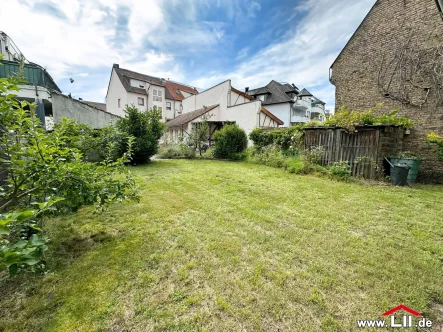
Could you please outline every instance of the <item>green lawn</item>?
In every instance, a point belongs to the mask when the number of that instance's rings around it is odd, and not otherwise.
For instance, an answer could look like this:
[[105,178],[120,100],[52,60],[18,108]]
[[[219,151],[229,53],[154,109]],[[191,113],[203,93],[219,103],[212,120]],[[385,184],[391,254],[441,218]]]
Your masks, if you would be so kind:
[[241,330],[356,331],[356,319],[378,319],[383,312],[402,303],[424,314],[435,321],[443,319],[443,187],[419,186],[411,189],[341,183],[315,177],[292,175],[278,169],[243,163],[174,160],[157,162],[133,169],[139,179],[142,201],[116,204],[103,214],[95,214],[92,208],[84,208],[76,214],[47,221],[46,229],[53,240],[48,259],[51,272],[45,276],[21,277],[12,281],[0,280],[0,331],[98,331],[203,330],[214,331]]

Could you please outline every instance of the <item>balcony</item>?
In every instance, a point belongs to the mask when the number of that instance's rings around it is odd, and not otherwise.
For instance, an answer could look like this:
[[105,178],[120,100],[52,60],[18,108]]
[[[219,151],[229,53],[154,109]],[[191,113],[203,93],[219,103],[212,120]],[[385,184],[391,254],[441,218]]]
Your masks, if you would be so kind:
[[[44,87],[50,90],[55,90],[61,93],[61,91],[51,77],[44,68],[32,63],[24,63],[24,78],[26,82],[24,84],[36,86]],[[12,61],[0,61],[0,78],[6,78],[10,76],[17,76],[19,71],[19,63]]]
[[310,120],[307,116],[299,115],[292,115],[290,120],[292,124],[293,123],[306,123],[310,121]]
[[311,102],[307,101],[308,100],[296,99],[295,102],[292,107],[295,110],[299,110],[303,111],[307,109],[311,108]]

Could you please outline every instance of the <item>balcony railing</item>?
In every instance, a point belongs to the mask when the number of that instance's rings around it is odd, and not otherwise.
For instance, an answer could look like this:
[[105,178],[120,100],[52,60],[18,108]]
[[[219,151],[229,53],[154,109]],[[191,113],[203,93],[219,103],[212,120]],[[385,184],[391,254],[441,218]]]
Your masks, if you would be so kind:
[[309,101],[300,99],[296,99],[298,100],[295,100],[294,108],[307,109],[311,108],[311,103]]
[[291,123],[306,123],[310,121],[310,120],[307,116],[297,115],[292,115],[291,118]]
[[[60,92],[61,91],[48,73],[45,69],[35,64],[24,64],[24,78],[26,82],[25,84],[34,85],[43,87]],[[0,61],[0,78],[6,78],[10,76],[17,76],[19,72],[19,63],[12,61]]]

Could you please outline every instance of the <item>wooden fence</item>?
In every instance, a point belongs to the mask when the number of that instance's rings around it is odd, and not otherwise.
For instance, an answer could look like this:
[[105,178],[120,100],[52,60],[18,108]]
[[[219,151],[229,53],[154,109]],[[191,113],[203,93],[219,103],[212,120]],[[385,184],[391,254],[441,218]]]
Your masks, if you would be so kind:
[[398,153],[402,147],[404,130],[398,127],[384,126],[357,127],[355,132],[350,133],[342,128],[309,128],[305,129],[304,140],[305,149],[321,146],[325,151],[321,161],[322,165],[330,165],[336,162],[343,161],[349,162],[351,168],[352,176],[360,176],[370,179],[374,179],[383,174],[383,161],[384,157]]

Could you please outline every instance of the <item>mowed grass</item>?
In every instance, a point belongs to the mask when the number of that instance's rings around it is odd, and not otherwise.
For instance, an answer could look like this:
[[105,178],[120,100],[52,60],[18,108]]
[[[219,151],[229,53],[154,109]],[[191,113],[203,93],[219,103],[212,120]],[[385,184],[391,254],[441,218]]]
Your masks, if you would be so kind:
[[27,276],[10,281],[4,278],[0,283],[0,331],[146,331],[157,330],[180,331],[206,330],[211,331],[257,330],[268,331],[357,331],[356,319],[378,319],[384,311],[403,303],[436,322],[442,319],[443,286],[443,187],[421,186],[409,188],[347,184],[309,176],[295,176],[273,168],[243,163],[174,160],[157,162],[133,169],[141,189],[141,201],[116,204],[103,214],[95,214],[93,208],[85,208],[75,214],[46,221],[47,234],[53,239],[48,259],[51,272],[45,276]]

